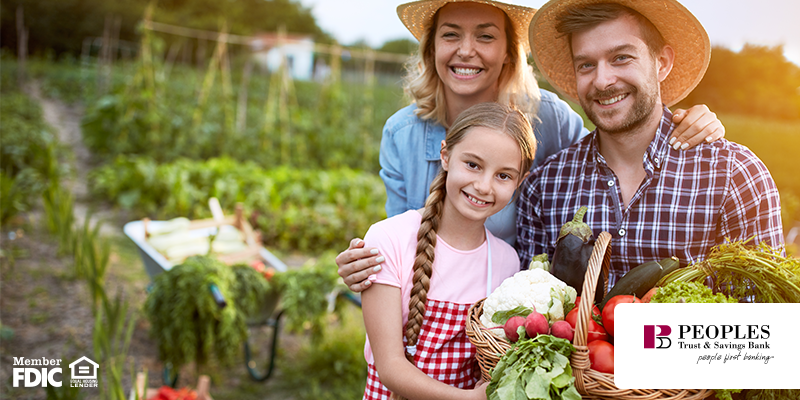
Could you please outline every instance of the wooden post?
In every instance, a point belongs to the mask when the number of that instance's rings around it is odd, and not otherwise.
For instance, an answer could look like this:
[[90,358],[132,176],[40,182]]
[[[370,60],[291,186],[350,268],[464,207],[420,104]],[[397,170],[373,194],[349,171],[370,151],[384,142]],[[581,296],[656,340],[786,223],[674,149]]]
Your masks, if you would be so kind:
[[111,35],[111,16],[107,14],[105,18],[101,49],[98,56],[98,86],[100,94],[106,94],[108,89],[108,82],[109,78],[108,71],[108,60],[110,57]]
[[205,63],[206,53],[206,49],[207,43],[205,39],[200,38],[198,41],[198,48],[196,54],[196,63],[198,68],[203,68]]
[[238,135],[243,135],[246,128],[246,119],[247,109],[248,89],[249,81],[251,76],[253,65],[253,61],[252,57],[248,57],[245,63],[243,70],[242,79],[238,96],[237,107],[236,127],[235,130]]
[[26,61],[28,50],[28,30],[24,24],[24,14],[23,7],[19,5],[16,11],[16,24],[18,40],[17,63],[17,73],[18,83],[21,87],[25,80]]
[[375,64],[376,60],[374,51],[370,49],[366,51],[365,64],[365,82],[367,86],[371,88],[375,85]]
[[331,76],[330,74],[331,83],[335,83],[340,80],[341,70],[341,64],[342,48],[338,45],[334,45],[331,54]]

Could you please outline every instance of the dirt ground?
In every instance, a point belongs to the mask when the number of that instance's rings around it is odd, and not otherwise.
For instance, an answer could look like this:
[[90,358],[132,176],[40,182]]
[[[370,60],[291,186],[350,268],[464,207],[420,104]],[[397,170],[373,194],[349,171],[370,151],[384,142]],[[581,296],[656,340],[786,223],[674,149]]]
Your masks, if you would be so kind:
[[[12,383],[13,357],[61,359],[62,380],[69,379],[68,364],[83,356],[93,358],[92,336],[93,320],[87,282],[73,277],[71,259],[58,255],[58,244],[45,230],[39,210],[19,217],[0,230],[0,242],[4,253],[0,270],[0,399],[46,399],[45,388],[13,388]],[[103,221],[102,233],[111,243],[112,251],[105,289],[111,297],[120,293],[128,302],[136,323],[123,380],[126,392],[130,391],[133,372],[147,371],[150,387],[162,386],[163,364],[158,360],[156,343],[149,337],[149,325],[141,310],[146,298],[146,288],[150,282],[134,244],[123,235],[122,226],[131,219],[124,213],[107,206],[97,207],[88,198],[86,174],[90,168],[91,155],[83,145],[80,136],[80,120],[83,110],[78,106],[68,106],[56,100],[42,98],[34,85],[27,92],[41,102],[46,121],[58,132],[59,140],[72,149],[71,163],[75,169],[71,178],[62,183],[75,194],[76,205],[74,211],[76,220],[82,223],[91,203],[93,223]],[[281,384],[281,372],[278,368],[269,380],[260,383],[249,378],[243,359],[238,365],[217,371],[212,375],[211,392],[215,399],[292,399],[290,390]],[[292,354],[301,339],[281,332],[279,354]],[[195,386],[197,379],[192,365],[180,370],[179,386]],[[85,399],[99,399],[99,389],[83,388],[81,393]],[[301,265],[305,259],[301,256],[283,260],[290,265]],[[266,333],[254,339],[263,344],[268,340]]]

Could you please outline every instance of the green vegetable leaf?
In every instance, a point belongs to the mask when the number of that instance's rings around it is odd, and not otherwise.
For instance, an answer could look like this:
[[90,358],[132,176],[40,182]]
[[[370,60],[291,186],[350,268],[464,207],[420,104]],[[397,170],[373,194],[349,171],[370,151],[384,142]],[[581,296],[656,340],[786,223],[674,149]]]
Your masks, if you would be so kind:
[[533,309],[526,307],[522,306],[518,306],[513,309],[509,310],[495,312],[492,316],[492,322],[502,325],[509,319],[514,316],[520,316],[525,317],[531,313]]
[[537,367],[528,382],[525,388],[525,393],[528,399],[551,399],[549,388],[550,380],[546,378],[545,370],[541,367]]
[[550,335],[540,335],[532,339],[520,339],[500,360],[492,373],[492,380],[487,389],[487,398],[492,399],[525,399],[574,399],[577,392],[574,387],[574,380],[568,357],[575,349],[567,340],[554,337]]

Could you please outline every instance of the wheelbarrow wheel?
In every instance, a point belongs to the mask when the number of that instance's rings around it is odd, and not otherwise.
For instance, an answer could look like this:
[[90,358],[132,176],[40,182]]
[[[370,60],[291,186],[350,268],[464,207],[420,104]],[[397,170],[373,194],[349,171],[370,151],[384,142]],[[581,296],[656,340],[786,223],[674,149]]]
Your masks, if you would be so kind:
[[[280,328],[280,319],[284,313],[282,309],[275,314],[274,318],[267,320],[265,324],[252,325],[248,327],[248,337],[244,344],[245,362],[246,367],[252,379],[256,381],[264,381],[270,378],[274,370],[277,347]],[[266,336],[269,340],[262,340]]]

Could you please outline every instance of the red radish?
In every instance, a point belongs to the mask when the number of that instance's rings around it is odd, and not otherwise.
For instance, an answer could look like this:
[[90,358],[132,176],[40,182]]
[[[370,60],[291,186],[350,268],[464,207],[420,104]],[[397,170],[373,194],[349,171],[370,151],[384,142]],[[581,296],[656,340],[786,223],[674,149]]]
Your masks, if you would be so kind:
[[525,317],[519,316],[513,316],[507,320],[503,327],[506,336],[511,342],[515,342],[519,340],[519,335],[518,328],[524,325],[526,321]]
[[565,339],[572,342],[574,335],[574,330],[568,322],[563,320],[554,322],[551,328],[551,334],[556,337]]
[[539,334],[548,334],[549,329],[549,325],[547,319],[541,314],[533,310],[526,318],[525,325],[526,333],[529,338],[535,338]]

